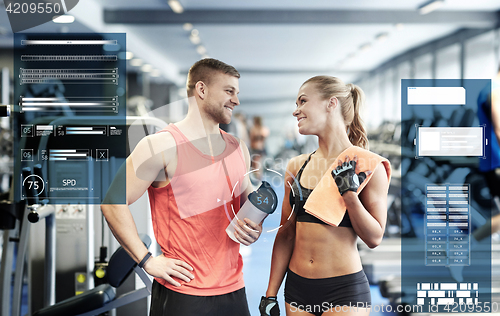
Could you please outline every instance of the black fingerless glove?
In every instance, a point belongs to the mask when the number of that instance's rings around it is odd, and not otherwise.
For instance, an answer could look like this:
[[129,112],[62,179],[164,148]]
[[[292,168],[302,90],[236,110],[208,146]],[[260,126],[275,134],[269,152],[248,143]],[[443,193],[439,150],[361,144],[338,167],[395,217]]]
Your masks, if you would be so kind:
[[263,316],[279,316],[280,312],[278,304],[277,299],[276,297],[266,297],[262,296],[259,306],[260,315]]
[[331,172],[334,179],[341,195],[348,191],[358,192],[357,190],[361,184],[366,178],[366,173],[362,172],[358,174],[355,173],[356,165],[356,161],[352,160],[343,163]]

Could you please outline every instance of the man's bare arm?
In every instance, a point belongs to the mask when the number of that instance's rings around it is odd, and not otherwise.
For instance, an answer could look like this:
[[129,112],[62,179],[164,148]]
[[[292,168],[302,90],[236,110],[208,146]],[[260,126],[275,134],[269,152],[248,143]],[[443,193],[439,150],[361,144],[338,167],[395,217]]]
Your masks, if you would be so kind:
[[[154,150],[169,144],[169,139],[166,132],[162,135],[151,135],[142,140],[127,159],[125,165],[121,167],[111,186],[101,207],[103,213],[113,234],[120,244],[134,260],[139,263],[144,258],[148,252],[138,235],[136,226],[128,205],[134,203],[163,172],[170,159],[168,151]],[[166,258],[163,255],[149,259],[143,267],[152,276],[163,278],[173,285],[180,286],[172,277],[173,276],[188,282],[195,277],[190,273],[193,269],[187,263],[177,260]],[[126,191],[125,204],[119,204],[121,191],[123,182],[126,182]],[[170,148],[176,148],[174,142]]]
[[242,206],[245,203],[247,199],[249,194],[254,191],[254,188],[250,180],[249,175],[250,167],[251,159],[248,148],[244,142],[240,140],[240,150],[241,150],[244,157],[245,162],[246,172],[247,173],[242,182],[242,192],[240,202]]
[[497,139],[497,140],[500,145],[500,88],[499,88],[492,90],[491,99],[491,110],[493,129]]
[[[235,229],[234,235],[237,240],[244,245],[248,246],[258,240],[262,231],[262,223],[255,223],[248,219],[240,219]],[[240,150],[242,151],[245,161],[246,169],[247,173],[242,182],[241,188],[242,192],[240,200],[241,206],[245,203],[247,199],[249,194],[254,191],[253,186],[249,178],[248,172],[250,171],[250,157],[248,149],[244,142],[240,140]]]

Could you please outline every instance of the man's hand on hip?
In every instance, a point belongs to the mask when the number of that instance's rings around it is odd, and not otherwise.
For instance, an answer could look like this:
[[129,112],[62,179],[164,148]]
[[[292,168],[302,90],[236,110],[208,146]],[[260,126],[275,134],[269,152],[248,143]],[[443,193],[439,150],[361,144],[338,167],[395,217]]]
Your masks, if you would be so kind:
[[155,277],[163,278],[168,282],[175,286],[181,286],[181,284],[173,279],[172,277],[178,278],[186,282],[190,282],[195,276],[190,272],[194,269],[185,262],[176,259],[166,258],[162,253],[162,255],[152,258],[147,261],[144,266],[144,270],[149,274]]

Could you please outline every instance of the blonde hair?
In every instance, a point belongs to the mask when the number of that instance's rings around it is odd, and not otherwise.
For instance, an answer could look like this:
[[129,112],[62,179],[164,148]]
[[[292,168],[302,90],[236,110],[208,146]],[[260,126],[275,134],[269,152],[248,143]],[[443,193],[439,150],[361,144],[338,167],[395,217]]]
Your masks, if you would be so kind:
[[253,118],[254,126],[260,126],[258,127],[262,126],[262,118],[259,116],[254,116]]
[[361,88],[353,84],[346,84],[339,78],[328,76],[316,76],[307,80],[302,84],[312,83],[318,91],[323,99],[328,99],[334,96],[338,99],[341,107],[341,111],[346,127],[346,131],[348,134],[348,138],[353,145],[368,149],[368,140],[365,128],[359,113],[360,108],[364,102],[364,93]]

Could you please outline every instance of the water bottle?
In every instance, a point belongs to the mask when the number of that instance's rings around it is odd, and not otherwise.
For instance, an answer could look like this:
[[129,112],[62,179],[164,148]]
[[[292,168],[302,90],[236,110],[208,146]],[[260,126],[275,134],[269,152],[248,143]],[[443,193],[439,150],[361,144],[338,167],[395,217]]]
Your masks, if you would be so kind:
[[226,232],[230,238],[236,242],[240,242],[234,236],[235,227],[238,219],[244,221],[244,218],[247,218],[258,224],[264,220],[268,215],[273,213],[277,206],[277,195],[268,182],[262,181],[261,187],[249,194],[248,198],[226,229]]

